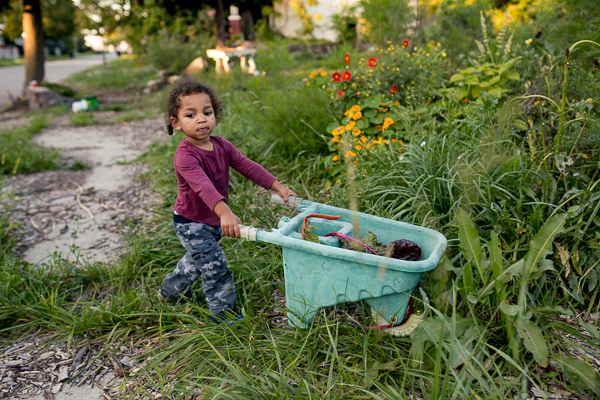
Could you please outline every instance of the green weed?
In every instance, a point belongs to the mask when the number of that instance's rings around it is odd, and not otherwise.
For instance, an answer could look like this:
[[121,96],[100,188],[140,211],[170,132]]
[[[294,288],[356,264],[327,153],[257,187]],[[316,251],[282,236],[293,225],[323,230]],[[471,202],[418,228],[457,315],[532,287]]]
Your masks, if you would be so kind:
[[50,118],[37,112],[27,126],[8,129],[0,136],[0,149],[2,153],[0,165],[0,171],[4,174],[27,173],[37,172],[49,170],[54,170],[59,168],[59,153],[55,150],[48,149],[31,143],[31,139],[38,133],[42,131],[50,122]]
[[81,112],[74,113],[69,116],[69,124],[72,126],[82,126],[95,125],[100,123],[100,121],[95,114],[91,111],[83,111]]

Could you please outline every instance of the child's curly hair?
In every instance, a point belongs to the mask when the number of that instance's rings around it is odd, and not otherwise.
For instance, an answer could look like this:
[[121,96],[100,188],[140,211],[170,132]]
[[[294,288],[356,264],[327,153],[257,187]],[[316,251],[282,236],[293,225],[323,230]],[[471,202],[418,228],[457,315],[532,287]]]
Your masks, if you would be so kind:
[[[176,83],[176,86],[172,89],[167,98],[166,109],[167,107],[167,117],[169,121],[171,117],[177,118],[177,114],[181,103],[180,97],[192,95],[198,93],[205,93],[209,96],[217,124],[221,121],[223,112],[223,104],[221,100],[219,100],[214,90],[209,86],[193,80],[189,78],[185,78]],[[173,128],[169,122],[167,129],[169,135],[173,135]]]

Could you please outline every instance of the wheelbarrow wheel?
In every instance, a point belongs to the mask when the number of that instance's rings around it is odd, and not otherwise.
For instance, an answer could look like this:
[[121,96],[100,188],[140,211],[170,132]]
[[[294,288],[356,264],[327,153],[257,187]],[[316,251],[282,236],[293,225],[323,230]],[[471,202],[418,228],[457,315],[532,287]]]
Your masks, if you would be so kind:
[[376,309],[371,308],[371,314],[375,321],[376,325],[381,331],[396,337],[405,337],[410,335],[422,321],[426,319],[429,313],[429,299],[421,287],[419,289],[422,298],[423,310],[422,312],[415,312],[413,309],[411,314],[399,325],[390,325],[388,321],[375,310]]

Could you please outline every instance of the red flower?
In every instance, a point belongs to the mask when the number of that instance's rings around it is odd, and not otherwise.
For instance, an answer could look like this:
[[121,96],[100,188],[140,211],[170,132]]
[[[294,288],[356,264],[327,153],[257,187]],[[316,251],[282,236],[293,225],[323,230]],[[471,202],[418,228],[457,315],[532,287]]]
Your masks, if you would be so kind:
[[338,97],[343,97],[345,95],[345,91],[344,89],[340,89],[338,92]]
[[398,90],[397,84],[396,86],[394,83],[390,89],[390,93],[391,95],[395,94]]
[[345,64],[348,64],[349,60],[350,56],[349,58],[349,54],[345,54],[344,60]]
[[409,44],[408,40],[405,40],[402,45],[405,50],[407,48]]
[[341,79],[347,82],[349,82],[351,78],[351,73],[349,71],[345,71],[343,74]]
[[470,101],[468,100],[470,99],[466,98],[464,100],[463,98],[463,103],[466,103]]
[[377,59],[372,57],[368,60],[368,66],[372,68],[373,66],[374,68],[377,64]]
[[341,74],[340,73],[336,71],[332,76],[332,79],[336,82],[340,82],[341,78]]

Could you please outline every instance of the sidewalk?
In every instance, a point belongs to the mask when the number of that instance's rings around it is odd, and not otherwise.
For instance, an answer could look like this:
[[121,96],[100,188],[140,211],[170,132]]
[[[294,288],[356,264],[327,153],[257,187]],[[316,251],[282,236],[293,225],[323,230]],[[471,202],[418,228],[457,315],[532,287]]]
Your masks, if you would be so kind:
[[[45,62],[45,80],[51,82],[58,82],[66,78],[72,74],[86,69],[103,62],[103,58],[101,54],[95,54],[86,56],[63,60],[49,61]],[[25,69],[24,65],[16,65],[14,66],[4,67],[0,69],[0,110],[4,109],[10,102],[11,97],[20,97],[24,85],[25,75]],[[116,57],[115,53],[105,54],[106,61],[113,61]]]

